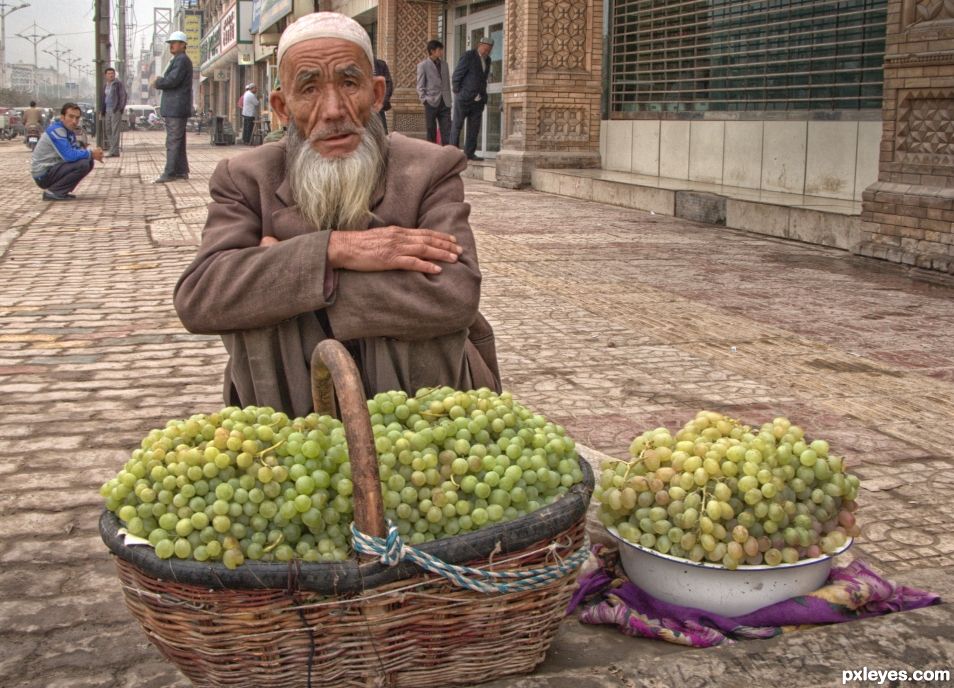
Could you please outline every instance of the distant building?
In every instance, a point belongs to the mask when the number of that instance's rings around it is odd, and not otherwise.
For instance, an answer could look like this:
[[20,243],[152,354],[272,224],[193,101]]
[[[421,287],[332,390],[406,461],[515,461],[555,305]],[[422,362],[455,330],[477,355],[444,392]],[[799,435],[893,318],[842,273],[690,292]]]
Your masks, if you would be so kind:
[[31,94],[35,92],[34,88],[37,84],[39,96],[51,97],[59,93],[64,95],[66,79],[58,74],[55,69],[47,67],[41,67],[35,70],[33,64],[19,63],[4,65],[6,77],[5,81],[12,90]]

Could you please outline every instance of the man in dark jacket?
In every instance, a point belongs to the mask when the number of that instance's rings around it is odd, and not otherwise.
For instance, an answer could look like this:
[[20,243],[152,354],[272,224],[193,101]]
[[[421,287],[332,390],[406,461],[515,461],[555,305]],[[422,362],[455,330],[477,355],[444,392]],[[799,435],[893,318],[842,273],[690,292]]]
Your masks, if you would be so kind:
[[125,86],[122,80],[116,78],[116,69],[109,67],[104,70],[105,82],[105,88],[99,99],[99,110],[103,118],[108,146],[108,151],[104,157],[116,157],[120,155],[121,127],[127,100],[127,94]]
[[174,31],[166,41],[173,56],[162,76],[155,79],[153,83],[154,87],[163,91],[160,107],[160,114],[164,120],[166,129],[166,163],[163,173],[155,179],[155,183],[165,183],[178,179],[188,179],[189,167],[186,155],[186,145],[185,134],[187,121],[192,112],[193,66],[186,52],[187,38],[184,32]]
[[488,35],[480,38],[477,48],[466,51],[462,56],[452,76],[452,88],[455,95],[451,142],[459,148],[460,134],[466,120],[466,136],[464,150],[467,160],[483,160],[475,155],[482,119],[483,110],[487,100],[487,82],[490,71],[491,61],[489,55],[495,42]]

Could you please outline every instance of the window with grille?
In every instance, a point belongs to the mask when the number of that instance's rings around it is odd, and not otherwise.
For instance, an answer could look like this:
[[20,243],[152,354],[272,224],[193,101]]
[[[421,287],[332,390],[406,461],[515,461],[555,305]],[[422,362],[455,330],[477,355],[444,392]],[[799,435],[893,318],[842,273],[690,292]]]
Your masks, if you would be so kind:
[[887,0],[614,0],[611,23],[610,108],[613,113],[648,111],[833,110],[881,108]]

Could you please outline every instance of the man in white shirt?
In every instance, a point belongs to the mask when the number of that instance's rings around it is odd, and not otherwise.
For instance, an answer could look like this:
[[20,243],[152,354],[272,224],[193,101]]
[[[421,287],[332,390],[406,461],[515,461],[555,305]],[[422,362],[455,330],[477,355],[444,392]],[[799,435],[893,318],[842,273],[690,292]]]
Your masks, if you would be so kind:
[[253,83],[248,83],[242,101],[243,132],[242,141],[245,145],[251,145],[251,142],[255,121],[260,103],[257,97],[257,86]]

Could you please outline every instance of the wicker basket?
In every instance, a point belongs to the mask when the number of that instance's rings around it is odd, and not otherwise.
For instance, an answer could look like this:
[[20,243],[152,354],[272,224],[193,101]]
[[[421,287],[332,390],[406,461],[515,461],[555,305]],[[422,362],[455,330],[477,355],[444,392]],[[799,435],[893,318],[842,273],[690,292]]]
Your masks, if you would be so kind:
[[[149,547],[126,547],[117,531],[120,524],[112,513],[106,511],[99,522],[103,540],[114,554],[126,602],[148,637],[196,686],[288,687],[401,686],[413,687],[466,685],[532,671],[543,659],[567,607],[577,571],[530,591],[485,594],[455,587],[444,578],[405,563],[390,568],[376,561],[351,561],[333,564],[250,562],[231,571],[220,564],[158,559]],[[584,518],[594,478],[586,462],[580,460],[585,479],[559,501],[511,522],[423,545],[418,548],[451,563],[502,571],[538,568],[577,552],[584,543]],[[355,486],[355,523],[364,533],[383,536],[384,523],[371,430],[356,368],[341,344],[330,340],[319,345],[314,359],[316,408],[326,409],[332,397],[329,378],[333,378],[343,413]]]

